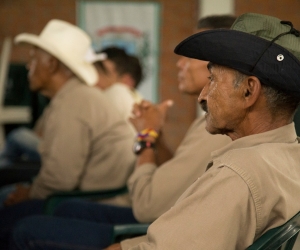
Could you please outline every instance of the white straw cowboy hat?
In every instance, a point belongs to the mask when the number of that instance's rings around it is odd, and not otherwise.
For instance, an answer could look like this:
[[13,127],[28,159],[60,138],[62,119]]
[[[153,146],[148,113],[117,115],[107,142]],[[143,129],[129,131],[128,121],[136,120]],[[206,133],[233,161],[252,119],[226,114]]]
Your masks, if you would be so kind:
[[[22,42],[34,45],[44,50],[55,57],[63,63],[76,75],[88,85],[91,86],[95,85],[98,79],[98,75],[96,69],[92,63],[96,56],[91,47],[91,39],[85,32],[76,26],[61,20],[54,19],[49,21],[42,31],[38,36],[33,34],[23,33],[15,37],[15,43],[20,43]],[[96,55],[101,59],[105,59],[105,55]]]

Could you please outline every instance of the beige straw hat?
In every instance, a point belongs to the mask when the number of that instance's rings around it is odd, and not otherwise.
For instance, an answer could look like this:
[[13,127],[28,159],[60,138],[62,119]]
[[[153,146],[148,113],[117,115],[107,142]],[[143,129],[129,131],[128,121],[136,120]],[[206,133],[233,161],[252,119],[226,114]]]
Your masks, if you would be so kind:
[[[78,27],[65,21],[54,19],[49,21],[40,34],[40,35],[25,33],[20,34],[15,37],[15,43],[26,43],[34,45],[46,51],[55,57],[63,63],[76,75],[88,85],[91,86],[95,85],[98,79],[98,75],[96,70],[92,63],[94,57],[96,56],[91,47],[91,39],[85,32]],[[97,55],[97,57],[105,59],[105,55]]]

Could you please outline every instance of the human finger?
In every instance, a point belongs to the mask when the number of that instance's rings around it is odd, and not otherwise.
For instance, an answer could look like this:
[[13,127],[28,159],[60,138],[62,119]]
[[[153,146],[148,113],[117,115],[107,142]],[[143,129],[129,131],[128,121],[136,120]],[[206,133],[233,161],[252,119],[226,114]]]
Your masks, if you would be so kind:
[[168,109],[174,105],[174,104],[173,100],[169,99],[168,100],[161,102],[163,103],[158,104],[158,109],[159,109],[161,113],[165,115]]

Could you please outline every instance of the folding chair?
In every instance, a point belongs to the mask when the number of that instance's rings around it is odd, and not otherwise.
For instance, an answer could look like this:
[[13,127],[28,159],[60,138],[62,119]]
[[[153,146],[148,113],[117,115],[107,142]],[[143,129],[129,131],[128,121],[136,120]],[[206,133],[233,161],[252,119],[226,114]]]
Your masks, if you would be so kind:
[[68,199],[74,198],[78,198],[92,200],[98,200],[111,198],[120,195],[124,194],[128,192],[127,187],[120,187],[122,188],[107,190],[83,191],[77,190],[71,191],[57,192],[47,197],[44,208],[44,213],[49,215],[53,215],[53,213],[56,207],[62,202]]
[[[93,191],[79,191],[79,190],[63,192],[58,192],[51,195],[47,198],[44,208],[44,213],[48,215],[53,215],[55,208],[62,202],[68,199],[75,198],[87,199],[92,200],[98,200],[110,198],[114,197],[118,195],[124,194],[128,192],[127,187],[121,187],[123,188],[109,190]],[[113,229],[113,233],[111,243],[119,242],[120,240],[132,237],[141,235],[146,234],[149,224],[123,224],[121,225],[115,225]]]
[[118,242],[127,238],[130,238],[142,235],[145,235],[150,224],[125,224],[123,225],[114,225],[113,230],[113,234],[111,244]]
[[283,225],[268,231],[264,234],[258,239],[249,247],[248,246],[247,250],[292,250],[295,243],[300,230],[300,212],[293,217],[293,218],[288,221]]

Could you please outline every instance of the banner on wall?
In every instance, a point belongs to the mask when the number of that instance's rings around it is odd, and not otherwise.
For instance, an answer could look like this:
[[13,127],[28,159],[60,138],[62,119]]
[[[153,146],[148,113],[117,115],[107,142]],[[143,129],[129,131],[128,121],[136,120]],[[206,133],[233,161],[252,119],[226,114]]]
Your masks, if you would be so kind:
[[92,37],[93,46],[96,51],[111,46],[117,46],[123,48],[127,53],[138,56],[143,66],[144,78],[139,87],[139,90],[146,99],[156,103],[158,99],[157,93],[158,77],[159,35],[160,23],[160,4],[155,2],[130,2],[98,1],[89,1],[77,0],[78,14],[78,26],[85,30]]

